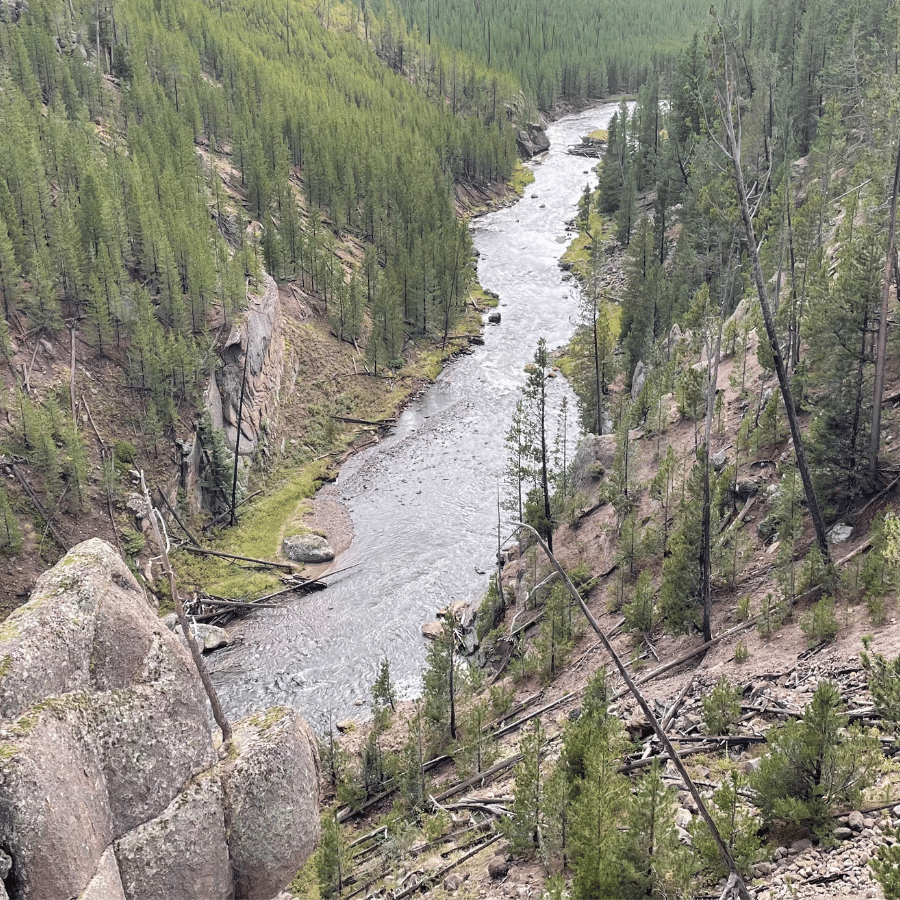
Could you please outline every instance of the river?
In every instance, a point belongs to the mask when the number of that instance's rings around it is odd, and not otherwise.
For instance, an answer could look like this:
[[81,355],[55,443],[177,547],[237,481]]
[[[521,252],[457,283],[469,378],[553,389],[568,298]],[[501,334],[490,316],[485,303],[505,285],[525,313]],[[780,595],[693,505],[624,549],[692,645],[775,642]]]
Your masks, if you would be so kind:
[[[277,610],[261,610],[242,625],[237,646],[208,660],[227,715],[235,718],[276,702],[294,705],[320,732],[348,715],[363,718],[380,659],[386,657],[402,698],[416,695],[427,649],[420,627],[451,601],[477,599],[486,589],[497,546],[497,489],[505,462],[504,439],[539,337],[553,350],[570,339],[579,307],[576,281],[565,282],[558,261],[572,235],[564,224],[573,217],[585,183],[595,184],[592,161],[565,153],[587,133],[606,125],[617,107],[608,103],[559,120],[547,128],[552,148],[534,167],[535,181],[516,204],[475,220],[472,229],[481,284],[499,295],[502,324],[485,328],[485,345],[451,363],[424,395],[405,410],[394,429],[381,443],[347,461],[334,487],[353,518],[354,537],[350,548],[338,559],[337,568],[356,566],[325,591],[299,599]],[[556,409],[570,389],[562,377],[551,382],[551,406]],[[577,418],[571,404],[570,423]]]

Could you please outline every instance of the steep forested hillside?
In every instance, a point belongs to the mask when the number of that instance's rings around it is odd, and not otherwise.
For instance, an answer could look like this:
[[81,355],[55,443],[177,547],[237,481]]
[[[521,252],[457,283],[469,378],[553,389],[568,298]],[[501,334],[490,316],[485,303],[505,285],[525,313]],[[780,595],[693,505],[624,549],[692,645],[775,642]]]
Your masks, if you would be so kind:
[[[453,181],[486,184],[509,177],[515,157],[513,128],[438,104],[383,65],[365,39],[365,23],[348,4],[319,15],[311,4],[121,2],[105,5],[37,0],[29,5],[0,5],[0,289],[5,313],[0,329],[9,370],[7,450],[21,455],[47,508],[77,516],[90,508],[88,441],[72,421],[76,392],[38,384],[35,363],[39,339],[59,340],[71,328],[74,360],[107,370],[121,368],[132,441],[151,450],[169,443],[194,418],[200,385],[216,365],[217,343],[258,288],[263,270],[317,298],[339,341],[362,341],[372,371],[402,362],[404,341],[411,334],[446,335],[458,317],[472,276],[468,231],[455,212]],[[9,552],[22,546],[21,528],[4,500]]]
[[[465,54],[501,71],[513,74],[526,92],[544,109],[552,109],[558,99],[577,101],[636,90],[652,72],[667,72],[679,49],[701,25],[709,6],[701,0],[685,0],[673,4],[651,1],[632,4],[618,0],[578,0],[561,3],[545,3],[535,0],[374,0],[371,6],[390,22],[394,10],[401,19],[400,29],[414,29],[417,41],[433,54],[440,53],[456,72],[455,54]],[[396,27],[389,40],[396,40]]]

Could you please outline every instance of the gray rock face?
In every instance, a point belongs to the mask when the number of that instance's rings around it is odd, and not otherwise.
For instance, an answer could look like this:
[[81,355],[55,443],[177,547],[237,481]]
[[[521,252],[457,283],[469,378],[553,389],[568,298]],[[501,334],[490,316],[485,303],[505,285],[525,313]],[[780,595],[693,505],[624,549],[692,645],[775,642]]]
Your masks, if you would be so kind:
[[[315,753],[315,739],[305,721],[289,708],[281,707],[244,720],[235,730],[235,739],[240,755],[222,765],[222,783],[224,787],[228,849],[235,874],[235,897],[239,900],[268,900],[288,882],[315,848],[319,833],[318,796],[308,788],[319,783],[318,760]],[[296,839],[286,847],[285,838],[292,836]]]
[[319,535],[310,533],[311,534],[296,535],[285,538],[282,545],[283,555],[289,560],[306,563],[317,563],[326,562],[334,559],[335,554],[333,549],[326,539]]
[[222,785],[215,777],[205,777],[194,783],[155,819],[139,826],[116,843],[115,850],[119,869],[127,898],[141,900],[234,900],[234,890],[226,840]]
[[89,884],[112,838],[112,822],[97,744],[82,733],[81,706],[87,702],[87,694],[72,694],[49,702],[45,709],[0,726],[0,794],[6,802],[0,803],[0,842],[12,858],[18,895],[25,900],[46,900],[76,896]]
[[118,866],[113,848],[111,846],[102,857],[96,873],[84,893],[80,896],[78,900],[127,900],[122,883]]
[[595,490],[599,479],[612,467],[615,457],[616,440],[615,435],[609,434],[600,436],[588,434],[579,442],[573,462],[573,480],[576,490],[586,493]]
[[216,762],[203,707],[191,684],[173,680],[164,683],[97,696],[94,706],[101,743],[103,765],[113,823],[114,836],[118,837],[158,814],[173,800],[184,783]]
[[533,123],[528,123],[525,130],[519,131],[516,139],[517,147],[521,155],[526,158],[531,158],[540,153],[544,152],[550,148],[550,141],[541,125]]
[[632,378],[631,396],[632,400],[636,400],[644,386],[646,379],[646,367],[642,360],[637,362]]
[[[182,641],[160,622],[126,567],[108,544],[94,539],[74,548],[56,567],[42,577],[31,600],[0,627],[0,846],[10,855],[16,900],[54,900],[78,896],[79,900],[227,900],[275,895],[308,856],[318,836],[318,779],[315,743],[303,721],[286,709],[234,728],[240,738],[225,763],[218,763],[199,679]],[[264,841],[268,856],[248,836]],[[240,871],[232,871],[232,859],[242,859]]]
[[[241,428],[239,478],[245,481],[251,456],[265,440],[265,431],[278,419],[285,366],[285,344],[282,328],[282,311],[277,284],[270,276],[264,274],[264,289],[261,295],[253,298],[245,318],[233,326],[222,352],[222,365],[207,386],[204,403],[209,412],[213,428],[223,432],[228,450],[232,453],[236,450],[238,416],[245,356],[247,357],[246,380]],[[166,495],[174,504],[179,489],[184,489],[189,507],[196,511],[209,505],[202,486],[201,471],[203,462],[197,438],[183,444],[180,470],[166,487]]]

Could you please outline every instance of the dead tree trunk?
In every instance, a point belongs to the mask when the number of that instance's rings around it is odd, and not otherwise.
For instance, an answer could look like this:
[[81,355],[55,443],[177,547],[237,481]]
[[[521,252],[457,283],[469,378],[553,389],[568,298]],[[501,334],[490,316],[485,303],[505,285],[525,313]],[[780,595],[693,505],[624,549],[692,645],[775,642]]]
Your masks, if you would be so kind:
[[879,325],[877,336],[874,382],[874,391],[870,438],[868,477],[869,488],[874,490],[881,437],[881,423],[887,343],[888,312],[894,255],[898,190],[900,186],[900,143],[898,143],[891,200],[887,250],[881,300]]
[[729,51],[723,23],[719,20],[724,78],[717,88],[716,96],[720,117],[725,133],[726,147],[714,138],[720,149],[731,162],[753,277],[759,300],[766,332],[770,346],[794,445],[797,468],[800,473],[811,518],[820,550],[827,569],[831,569],[831,557],[823,519],[810,473],[789,380],[782,355],[774,318],[768,298],[766,284],[760,261],[756,236],[741,164],[741,127],[739,110],[736,124],[733,110],[739,102],[736,92],[736,77],[731,68]]
[[538,543],[564,582],[567,589],[582,611],[591,627],[597,634],[613,662],[641,709],[648,722],[678,771],[687,789],[693,798],[701,815],[705,821],[733,882],[737,893],[744,900],[750,900],[750,895],[727,846],[724,842],[702,796],[661,725],[610,642],[560,564],[535,529],[523,523],[513,523],[519,527],[527,529],[533,533]]
[[174,571],[168,555],[167,542],[163,540],[159,525],[162,520],[151,499],[141,471],[141,486],[150,514],[150,518],[155,538],[160,550],[177,616],[199,676],[211,706],[214,719],[222,733],[223,744],[228,748],[232,739],[232,728],[222,708],[216,692],[202,658],[200,651],[190,627],[178,590]]

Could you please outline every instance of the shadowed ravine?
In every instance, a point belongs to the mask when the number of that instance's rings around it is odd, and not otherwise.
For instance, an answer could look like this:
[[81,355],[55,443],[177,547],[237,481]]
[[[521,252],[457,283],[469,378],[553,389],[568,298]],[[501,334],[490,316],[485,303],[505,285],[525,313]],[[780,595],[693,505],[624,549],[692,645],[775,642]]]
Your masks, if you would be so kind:
[[[590,160],[568,155],[565,150],[594,128],[605,127],[616,106],[609,103],[556,122],[547,129],[553,147],[535,170],[536,180],[517,204],[476,220],[472,231],[480,255],[478,269],[481,284],[500,295],[501,326],[486,328],[485,345],[450,365],[423,397],[409,407],[387,439],[349,461],[331,490],[344,500],[352,517],[355,536],[351,548],[339,558],[336,567],[357,566],[329,589],[276,610],[259,611],[241,627],[239,645],[208,660],[227,713],[233,717],[273,703],[293,704],[321,732],[331,721],[361,713],[382,656],[387,656],[402,697],[416,694],[426,651],[420,628],[450,601],[476,599],[487,587],[485,574],[494,564],[497,536],[497,484],[505,464],[504,441],[528,364],[542,335],[552,350],[569,340],[577,314],[578,290],[575,281],[564,282],[557,262],[569,239],[564,222],[572,218],[585,181],[595,182]],[[563,378],[552,381],[553,425],[563,393],[571,392]],[[577,416],[571,404],[570,427]]]

